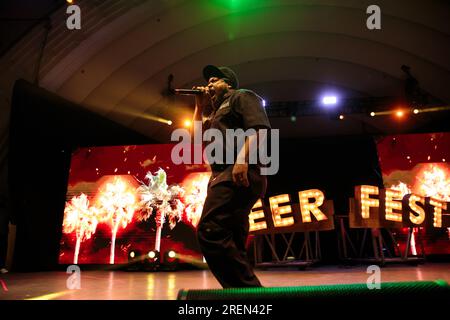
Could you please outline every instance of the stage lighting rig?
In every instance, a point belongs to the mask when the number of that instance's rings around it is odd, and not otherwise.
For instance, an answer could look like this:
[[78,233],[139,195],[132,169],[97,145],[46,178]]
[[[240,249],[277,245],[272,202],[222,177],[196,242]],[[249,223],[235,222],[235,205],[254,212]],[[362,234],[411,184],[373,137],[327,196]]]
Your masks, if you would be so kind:
[[136,250],[130,250],[128,254],[128,261],[127,268],[125,268],[129,271],[135,271],[139,270],[142,262],[141,258],[141,254],[140,251]]
[[152,271],[154,271],[158,269],[160,265],[160,252],[156,250],[152,250],[148,252],[144,258],[144,266],[145,270]]
[[166,251],[164,255],[164,267],[168,270],[176,270],[178,266],[179,262],[179,255],[176,251],[172,250],[168,250],[170,251]]

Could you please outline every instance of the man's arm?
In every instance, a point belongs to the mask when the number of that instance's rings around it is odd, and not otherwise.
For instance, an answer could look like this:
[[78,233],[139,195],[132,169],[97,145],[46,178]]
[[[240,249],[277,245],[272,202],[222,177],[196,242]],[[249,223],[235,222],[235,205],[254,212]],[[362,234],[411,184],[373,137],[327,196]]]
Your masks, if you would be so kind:
[[233,180],[237,185],[241,185],[247,187],[250,185],[248,178],[248,169],[249,159],[258,159],[258,148],[265,142],[267,134],[265,129],[261,131],[258,129],[255,134],[246,137],[245,143],[243,145],[237,156],[236,162],[233,168],[232,175]]
[[212,101],[211,103],[211,98],[208,87],[193,87],[193,89],[197,89],[202,91],[202,95],[196,95],[195,98],[195,108],[193,116],[193,120],[192,125],[190,129],[191,137],[194,137],[195,131],[195,121],[199,121],[203,123],[203,114],[206,109],[211,107]]

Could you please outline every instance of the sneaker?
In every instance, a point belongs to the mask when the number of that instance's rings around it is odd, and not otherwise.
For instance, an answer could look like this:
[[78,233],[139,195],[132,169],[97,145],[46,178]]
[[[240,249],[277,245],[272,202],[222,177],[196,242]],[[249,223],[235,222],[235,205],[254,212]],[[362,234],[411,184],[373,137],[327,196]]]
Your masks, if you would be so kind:
[[1,268],[0,271],[1,274],[5,274],[9,272],[6,268]]

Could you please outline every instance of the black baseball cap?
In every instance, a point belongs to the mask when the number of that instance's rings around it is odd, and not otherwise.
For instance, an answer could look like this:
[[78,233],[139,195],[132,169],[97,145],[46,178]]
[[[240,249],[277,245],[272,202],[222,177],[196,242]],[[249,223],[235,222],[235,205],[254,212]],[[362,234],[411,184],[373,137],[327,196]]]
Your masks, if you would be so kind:
[[203,71],[203,75],[206,81],[208,81],[212,77],[217,77],[223,79],[227,83],[234,89],[238,89],[239,85],[239,82],[237,77],[234,71],[228,67],[220,66],[222,67],[217,67],[213,65],[208,65],[204,67]]

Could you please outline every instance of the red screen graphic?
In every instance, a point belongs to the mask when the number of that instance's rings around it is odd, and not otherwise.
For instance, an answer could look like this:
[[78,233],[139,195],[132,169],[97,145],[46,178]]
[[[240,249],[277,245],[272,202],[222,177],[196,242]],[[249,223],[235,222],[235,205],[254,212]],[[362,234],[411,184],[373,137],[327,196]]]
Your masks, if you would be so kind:
[[76,150],[72,156],[63,225],[63,234],[60,245],[59,264],[122,264],[128,262],[128,253],[132,250],[144,253],[157,249],[162,255],[169,250],[174,250],[179,254],[180,262],[201,261],[202,257],[196,241],[195,229],[201,214],[210,173],[206,165],[175,165],[171,159],[172,144],[102,147],[84,148]]
[[[404,194],[414,193],[422,196],[438,198],[450,203],[450,166],[448,162],[450,159],[450,133],[430,133],[428,134],[410,134],[387,136],[377,142],[378,155],[383,177],[384,187],[399,190]],[[429,254],[450,254],[450,228],[448,229],[424,230],[427,234],[425,245],[426,252]]]

